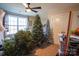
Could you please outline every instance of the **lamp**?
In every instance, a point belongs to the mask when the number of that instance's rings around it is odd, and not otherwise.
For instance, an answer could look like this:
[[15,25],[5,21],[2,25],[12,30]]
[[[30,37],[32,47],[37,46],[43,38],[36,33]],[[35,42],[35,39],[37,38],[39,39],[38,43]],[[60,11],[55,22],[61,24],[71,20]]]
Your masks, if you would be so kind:
[[31,9],[26,9],[27,12],[31,12]]

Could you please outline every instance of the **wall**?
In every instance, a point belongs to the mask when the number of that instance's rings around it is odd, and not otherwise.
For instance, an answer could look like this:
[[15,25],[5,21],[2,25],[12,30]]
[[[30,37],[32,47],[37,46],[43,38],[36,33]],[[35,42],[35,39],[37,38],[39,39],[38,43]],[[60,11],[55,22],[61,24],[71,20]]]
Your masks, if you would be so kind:
[[74,11],[72,14],[72,19],[71,30],[73,30],[79,27],[79,11]]
[[[49,16],[50,20],[49,18],[52,34],[53,32],[54,42],[56,44],[60,44],[59,41],[59,36],[58,36],[60,32],[65,31],[63,32],[67,33],[67,29],[69,16],[69,12],[64,12],[66,13],[62,13],[54,15]],[[70,30],[77,29],[75,28],[79,27],[79,11],[72,11],[72,18],[71,19],[72,21]]]
[[51,28],[53,32],[51,33],[53,33],[54,43],[56,44],[60,44],[59,41],[59,32],[60,34],[63,30],[66,34],[67,29],[68,19],[69,13],[59,13],[61,14],[53,15],[51,17],[50,22]]

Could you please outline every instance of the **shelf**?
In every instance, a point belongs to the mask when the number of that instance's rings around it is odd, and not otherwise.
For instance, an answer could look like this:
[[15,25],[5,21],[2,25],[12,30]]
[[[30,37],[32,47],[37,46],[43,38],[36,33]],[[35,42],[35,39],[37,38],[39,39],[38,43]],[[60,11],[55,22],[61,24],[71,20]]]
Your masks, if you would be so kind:
[[79,44],[79,41],[71,41],[68,43],[73,44]]
[[68,51],[69,55],[74,55],[74,57],[77,53],[77,49],[79,48],[79,36],[75,36],[71,35],[70,38],[69,42],[69,46]]

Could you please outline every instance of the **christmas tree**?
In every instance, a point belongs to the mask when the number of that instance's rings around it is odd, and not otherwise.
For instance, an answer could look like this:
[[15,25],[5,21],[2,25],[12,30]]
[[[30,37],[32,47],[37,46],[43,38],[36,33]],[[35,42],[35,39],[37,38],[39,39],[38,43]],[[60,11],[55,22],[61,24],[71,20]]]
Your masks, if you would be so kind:
[[33,31],[32,29],[33,39],[35,44],[41,44],[41,43],[44,39],[43,28],[40,17],[38,16],[40,15],[36,15],[36,18],[33,25]]

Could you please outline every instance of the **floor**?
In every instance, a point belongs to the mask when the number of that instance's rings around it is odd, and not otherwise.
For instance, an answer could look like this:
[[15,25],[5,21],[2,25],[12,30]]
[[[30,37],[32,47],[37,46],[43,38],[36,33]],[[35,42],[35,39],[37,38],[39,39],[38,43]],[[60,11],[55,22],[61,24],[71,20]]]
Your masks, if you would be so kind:
[[59,46],[56,44],[52,44],[54,45],[51,45],[45,48],[41,48],[37,49],[36,50],[34,54],[34,55],[41,56],[57,56],[55,55],[59,52],[58,51]]

